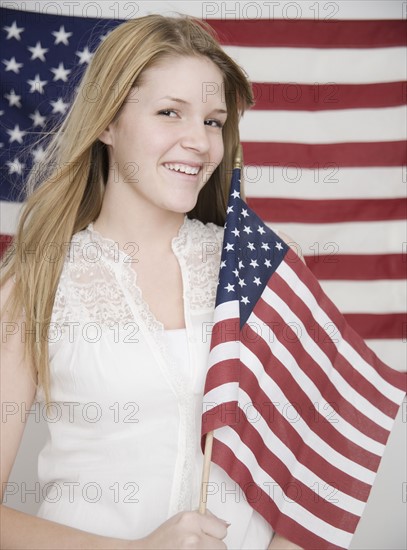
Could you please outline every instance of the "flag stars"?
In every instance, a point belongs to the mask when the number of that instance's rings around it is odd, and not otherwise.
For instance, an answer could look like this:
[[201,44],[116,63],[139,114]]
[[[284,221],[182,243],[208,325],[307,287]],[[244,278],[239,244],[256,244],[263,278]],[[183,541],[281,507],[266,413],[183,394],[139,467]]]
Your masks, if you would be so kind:
[[242,296],[241,301],[244,305],[248,305],[250,302],[250,301],[247,296]]
[[271,249],[270,248],[268,244],[269,243],[266,243],[262,242],[261,247],[263,249],[267,251]]
[[226,267],[226,261],[222,260],[220,264],[220,269],[222,269]]
[[236,267],[232,272],[237,278],[239,275],[239,271]]
[[99,38],[100,42],[104,42],[109,35],[111,31],[103,35],[100,35]]
[[63,63],[61,62],[57,68],[51,68],[50,71],[54,73],[54,76],[53,81],[61,80],[65,83],[68,79],[68,76],[71,71],[70,69],[65,69]]
[[39,59],[43,62],[45,62],[45,54],[50,50],[46,48],[42,48],[41,44],[38,40],[35,47],[28,47],[28,51],[29,49],[32,53],[31,60]]
[[255,249],[255,247],[253,243],[249,242],[247,245],[247,249],[248,248],[252,251],[256,250]]
[[16,57],[12,57],[12,58],[8,60],[3,58],[2,63],[6,65],[5,70],[5,72],[11,71],[15,73],[15,74],[19,74],[20,68],[23,67],[23,63],[18,63],[15,58]]
[[247,209],[245,209],[243,208],[241,212],[241,215],[245,218],[249,216]]
[[259,267],[259,265],[257,261],[258,260],[253,259],[255,260],[251,260],[250,262],[250,266],[254,268]]
[[264,261],[264,265],[269,268],[270,267],[272,266],[271,261],[267,259]]
[[33,127],[38,127],[36,126],[43,127],[45,126],[46,117],[40,114],[40,113],[37,108],[37,110],[33,113],[28,116],[33,120]]
[[58,113],[65,114],[66,111],[69,105],[69,103],[65,103],[62,99],[63,98],[58,98],[57,101],[50,101],[50,103],[53,108],[52,114],[53,113]]
[[235,237],[239,237],[240,235],[240,231],[236,228],[232,230],[231,233],[234,234]]
[[281,243],[280,242],[276,242],[276,245],[275,246],[279,251],[283,249],[283,247]]
[[235,189],[232,193],[232,197],[234,198],[238,198],[240,197],[240,193],[236,190]]
[[248,234],[248,235],[252,233],[252,231],[250,227],[251,226],[244,226],[244,227],[243,231]]
[[19,41],[21,40],[21,36],[19,35],[26,29],[22,27],[21,28],[17,27],[17,24],[15,20],[10,27],[8,26],[4,26],[3,28],[6,32],[7,30],[7,35],[6,39],[8,40],[12,38],[14,38]]
[[226,214],[230,214],[229,213],[233,212],[233,206],[228,206],[227,209]]
[[244,288],[242,287],[247,286],[244,280],[244,279],[239,278],[239,279],[238,283],[241,288]]
[[27,82],[30,86],[30,88],[29,93],[33,93],[37,92],[41,94],[45,93],[44,92],[44,87],[47,83],[49,81],[42,81],[39,74],[36,74],[34,80],[28,80]]
[[234,292],[234,287],[235,285],[230,284],[229,282],[225,288],[224,286],[225,291],[226,289],[228,293],[230,292]]
[[11,89],[9,94],[4,94],[4,97],[8,100],[9,104],[9,107],[15,106],[19,108],[21,108],[21,96],[20,96],[16,94],[14,89]]
[[68,46],[69,42],[68,40],[71,35],[72,37],[73,32],[66,32],[64,26],[61,26],[59,30],[60,31],[54,31],[51,33],[55,38],[54,45],[61,44],[61,43],[65,45],[66,46]]
[[25,164],[21,163],[17,157],[15,157],[13,161],[6,161],[5,165],[6,164],[8,168],[8,174],[14,174],[21,175],[23,171]]
[[93,55],[89,50],[87,46],[81,51],[77,51],[76,54],[79,58],[79,64],[89,63]]
[[226,243],[226,246],[223,248],[227,251],[234,251],[234,244],[232,243]]
[[34,162],[35,163],[37,163],[44,159],[45,154],[45,151],[42,146],[40,146],[35,149],[34,148],[31,152]]
[[262,235],[266,233],[265,228],[264,230],[263,226],[259,225],[257,231],[258,233],[259,231],[260,235]]
[[243,269],[245,267],[242,261],[240,260],[239,259],[239,263],[238,265],[239,269]]
[[261,281],[259,277],[254,277],[253,283],[257,285],[258,286],[262,284]]
[[20,130],[20,129],[19,125],[15,125],[13,130],[7,129],[6,132],[10,135],[9,142],[10,143],[14,143],[12,142],[16,141],[21,144],[23,142],[23,138],[26,134],[27,132],[23,130]]

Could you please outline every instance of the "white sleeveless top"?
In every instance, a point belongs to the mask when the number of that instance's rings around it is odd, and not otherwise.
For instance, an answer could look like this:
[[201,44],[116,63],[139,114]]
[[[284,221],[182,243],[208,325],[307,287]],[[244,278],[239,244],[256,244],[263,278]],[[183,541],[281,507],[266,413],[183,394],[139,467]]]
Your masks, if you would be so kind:
[[[200,442],[202,400],[223,234],[221,227],[186,218],[171,246],[181,266],[186,330],[168,331],[154,318],[137,287],[136,264],[112,241],[101,236],[90,226],[73,237],[60,280],[54,305],[49,340],[52,405],[49,410],[49,438],[39,457],[39,477],[45,498],[38,513],[40,517],[106,536],[133,539],[144,537],[177,512],[198,508],[202,462]],[[218,466],[212,464],[207,507],[210,511],[230,523],[226,540],[228,548],[267,548],[273,532],[268,524],[249,506],[239,488]],[[43,400],[40,390],[36,398]]]

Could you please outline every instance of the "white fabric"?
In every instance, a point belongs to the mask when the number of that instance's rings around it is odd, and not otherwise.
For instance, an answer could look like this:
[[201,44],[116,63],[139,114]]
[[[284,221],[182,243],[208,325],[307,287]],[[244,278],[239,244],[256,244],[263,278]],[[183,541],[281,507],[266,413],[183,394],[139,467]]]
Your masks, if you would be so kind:
[[[153,317],[137,286],[136,263],[133,270],[131,258],[118,249],[114,242],[101,236],[90,226],[73,237],[60,280],[54,305],[49,342],[52,405],[49,410],[50,438],[39,456],[39,476],[45,499],[37,515],[48,519],[102,535],[130,539],[144,537],[176,512],[198,508],[202,461],[200,438],[201,408],[223,233],[222,228],[186,218],[172,246],[181,268],[184,290],[185,331],[168,331]],[[247,503],[237,485],[217,466],[212,465],[207,509],[231,523],[226,541],[228,548],[266,548],[272,536],[271,528]]]

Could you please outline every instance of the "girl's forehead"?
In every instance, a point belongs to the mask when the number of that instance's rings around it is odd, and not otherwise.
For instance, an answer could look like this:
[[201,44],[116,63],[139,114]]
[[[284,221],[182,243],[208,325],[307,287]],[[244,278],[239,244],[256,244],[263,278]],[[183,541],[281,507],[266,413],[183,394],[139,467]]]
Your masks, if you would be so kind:
[[153,64],[145,69],[141,74],[139,80],[141,85],[149,80],[170,79],[173,83],[177,83],[174,77],[175,72],[179,75],[185,74],[187,79],[193,72],[195,77],[200,75],[204,76],[211,75],[212,79],[223,80],[223,74],[217,65],[210,59],[204,56],[165,56],[159,59]]

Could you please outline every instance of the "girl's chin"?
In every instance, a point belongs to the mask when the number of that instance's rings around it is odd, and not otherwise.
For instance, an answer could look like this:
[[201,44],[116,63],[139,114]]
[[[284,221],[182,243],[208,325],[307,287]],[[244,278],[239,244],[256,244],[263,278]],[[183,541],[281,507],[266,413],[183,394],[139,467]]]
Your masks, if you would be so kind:
[[186,197],[179,197],[178,201],[175,195],[170,202],[167,202],[167,209],[177,213],[185,213],[190,211],[194,209],[197,203],[198,197],[197,194],[192,197],[184,198]]

